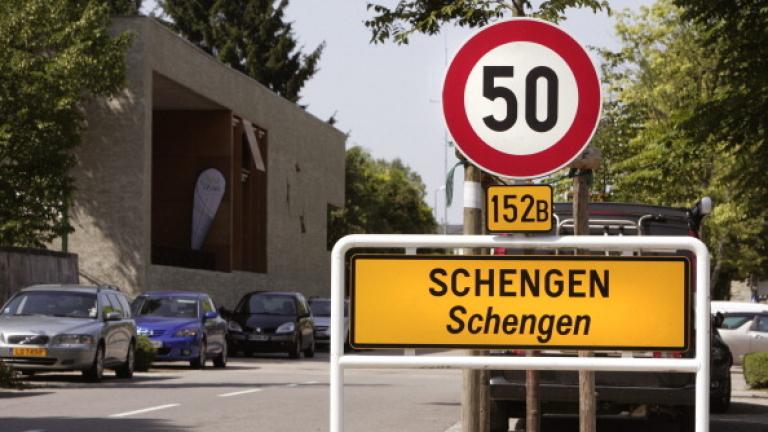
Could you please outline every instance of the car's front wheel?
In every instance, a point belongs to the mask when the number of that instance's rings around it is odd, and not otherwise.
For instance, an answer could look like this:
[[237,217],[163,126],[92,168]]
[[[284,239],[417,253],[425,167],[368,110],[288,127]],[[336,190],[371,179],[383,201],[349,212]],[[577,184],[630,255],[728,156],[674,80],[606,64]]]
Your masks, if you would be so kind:
[[226,343],[224,343],[222,350],[222,352],[216,357],[213,360],[214,367],[219,368],[225,368],[227,360],[228,348]]
[[297,336],[296,340],[294,342],[290,347],[289,356],[293,359],[299,359],[301,356],[301,351],[302,353],[301,347],[302,343],[301,336]]
[[509,416],[503,404],[495,400],[491,401],[490,412],[490,432],[509,432]]
[[312,341],[308,347],[304,350],[304,355],[306,358],[310,358],[314,357],[316,348],[315,342],[313,339]]
[[195,369],[202,369],[205,367],[206,359],[207,344],[205,340],[203,340],[200,345],[198,357],[190,361],[190,366]]
[[721,382],[721,388],[719,392],[713,393],[711,394],[710,407],[711,412],[716,413],[723,413],[727,412],[730,406],[731,398],[731,377],[729,373],[726,379]]
[[93,362],[89,368],[83,371],[83,375],[86,380],[90,382],[101,382],[103,378],[104,366],[104,359],[105,353],[103,344],[100,343],[97,348],[94,358]]
[[118,378],[122,378],[129,379],[133,377],[135,361],[135,347],[134,343],[131,343],[127,353],[125,362],[118,367],[115,371]]

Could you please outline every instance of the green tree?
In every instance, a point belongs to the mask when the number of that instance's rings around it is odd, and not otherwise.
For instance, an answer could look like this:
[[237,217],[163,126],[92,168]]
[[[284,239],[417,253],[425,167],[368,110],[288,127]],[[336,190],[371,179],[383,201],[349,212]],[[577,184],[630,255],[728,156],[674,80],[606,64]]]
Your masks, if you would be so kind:
[[111,15],[138,15],[144,0],[106,0],[107,5],[108,4]]
[[331,210],[329,222],[329,247],[344,235],[369,233],[384,234],[405,234],[434,233],[437,226],[430,207],[424,203],[425,187],[419,175],[397,159],[391,162],[373,159],[369,153],[360,147],[352,147],[347,151],[345,175],[346,189],[345,207]]
[[160,0],[160,4],[171,19],[170,26],[194,44],[233,68],[250,76],[290,101],[297,102],[300,98],[299,93],[305,84],[317,71],[317,65],[324,46],[324,42],[309,53],[303,53],[297,45],[291,23],[284,21],[284,14],[289,0],[177,0]]
[[72,230],[63,214],[71,203],[74,190],[72,178],[69,173],[75,162],[73,150],[80,142],[80,133],[85,127],[81,101],[86,97],[113,95],[124,83],[124,53],[129,41],[127,34],[112,38],[107,30],[110,22],[109,6],[104,2],[80,0],[6,0],[0,11],[0,50],[6,59],[0,63],[0,246],[38,246]]
[[442,25],[452,23],[462,27],[481,27],[501,18],[513,15],[519,16],[525,14],[555,22],[563,20],[565,9],[587,7],[595,11],[608,9],[608,2],[599,0],[548,0],[540,3],[538,9],[534,9],[529,0],[458,0],[450,1],[417,0],[400,0],[394,8],[374,3],[367,3],[368,9],[373,11],[374,17],[364,23],[372,32],[371,41],[377,43],[392,39],[399,44],[407,44],[410,36],[414,33],[422,33],[430,35],[438,33]]
[[707,29],[698,23],[682,20],[683,10],[673,5],[672,0],[661,0],[649,8],[645,7],[635,14],[627,12],[618,15],[616,30],[622,42],[622,48],[616,52],[602,51],[605,63],[603,75],[608,94],[600,128],[594,140],[606,156],[598,175],[605,198],[609,200],[643,202],[663,205],[687,206],[705,194],[713,197],[717,205],[706,225],[704,238],[713,254],[712,284],[716,295],[725,295],[731,277],[745,277],[748,273],[760,272],[765,265],[764,251],[766,246],[764,219],[753,217],[762,211],[754,202],[744,198],[744,186],[735,174],[740,168],[725,134],[709,134],[705,136],[686,127],[696,116],[700,109],[719,97],[724,78],[718,71],[718,59],[706,45]]
[[755,202],[752,207],[761,210],[754,217],[767,217],[765,200],[768,195],[768,181],[764,178],[768,168],[768,87],[768,8],[765,0],[676,0],[675,3],[683,8],[683,19],[704,29],[702,45],[708,56],[715,59],[715,71],[721,78],[710,99],[697,107],[690,118],[684,125],[688,133],[700,140],[713,137],[729,144],[723,153],[733,157],[734,169],[728,177],[738,184],[743,199]]

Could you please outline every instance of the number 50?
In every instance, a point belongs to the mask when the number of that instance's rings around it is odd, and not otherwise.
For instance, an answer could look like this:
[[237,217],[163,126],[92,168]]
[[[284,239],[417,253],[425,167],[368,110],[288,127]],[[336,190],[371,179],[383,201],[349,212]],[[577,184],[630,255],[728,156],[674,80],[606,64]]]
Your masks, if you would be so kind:
[[[556,74],[551,68],[544,66],[539,66],[532,69],[526,77],[525,90],[525,116],[526,122],[531,129],[538,132],[546,132],[552,129],[558,121],[558,79]],[[518,113],[517,96],[508,88],[495,85],[495,77],[514,77],[514,66],[483,66],[483,96],[492,101],[502,97],[507,106],[506,115],[502,120],[497,120],[492,114],[483,118],[486,125],[491,129],[497,132],[504,132],[513,127],[517,120]],[[536,116],[537,100],[537,82],[541,77],[547,81],[547,114],[545,119],[540,122]]]

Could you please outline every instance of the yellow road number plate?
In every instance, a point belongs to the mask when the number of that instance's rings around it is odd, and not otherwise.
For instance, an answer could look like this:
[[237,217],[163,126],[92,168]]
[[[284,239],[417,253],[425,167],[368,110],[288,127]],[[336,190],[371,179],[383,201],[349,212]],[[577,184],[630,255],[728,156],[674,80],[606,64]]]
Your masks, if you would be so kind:
[[17,357],[45,357],[47,354],[47,350],[43,348],[12,348],[12,356]]
[[553,192],[551,187],[547,185],[510,185],[508,186],[491,186],[487,189],[486,226],[488,231],[493,233],[516,232],[547,232],[553,229]]

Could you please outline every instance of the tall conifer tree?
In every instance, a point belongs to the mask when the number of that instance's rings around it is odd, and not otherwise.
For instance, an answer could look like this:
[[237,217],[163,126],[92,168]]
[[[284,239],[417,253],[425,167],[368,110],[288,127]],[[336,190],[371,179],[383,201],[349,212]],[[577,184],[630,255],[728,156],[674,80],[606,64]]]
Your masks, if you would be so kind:
[[317,72],[317,65],[324,46],[324,42],[308,53],[302,52],[293,33],[292,23],[284,21],[285,11],[289,0],[163,0],[160,4],[171,21],[170,26],[190,41],[228,65],[252,77],[286,99],[296,102],[300,99],[299,93],[308,79]]

